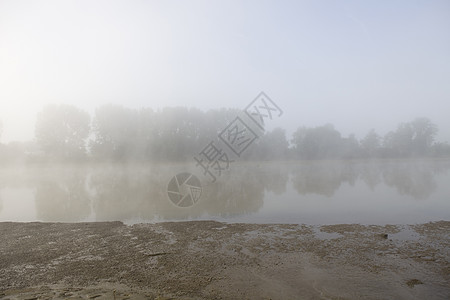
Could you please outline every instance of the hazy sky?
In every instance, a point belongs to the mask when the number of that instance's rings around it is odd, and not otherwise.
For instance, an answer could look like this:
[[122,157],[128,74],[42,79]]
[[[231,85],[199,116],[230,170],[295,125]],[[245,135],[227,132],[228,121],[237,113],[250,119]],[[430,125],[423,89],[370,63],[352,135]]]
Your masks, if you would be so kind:
[[2,141],[32,139],[36,114],[46,103],[69,103],[93,112],[94,108],[104,103],[116,103],[131,107],[193,106],[203,109],[226,107],[244,108],[260,91],[265,91],[286,113],[272,125],[288,128],[290,132],[299,125],[316,126],[330,122],[345,135],[355,133],[360,139],[371,127],[381,134],[396,127],[399,122],[423,116],[428,117],[440,127],[439,139],[450,141],[450,1],[393,1],[173,1],[0,1],[0,118],[4,126]]

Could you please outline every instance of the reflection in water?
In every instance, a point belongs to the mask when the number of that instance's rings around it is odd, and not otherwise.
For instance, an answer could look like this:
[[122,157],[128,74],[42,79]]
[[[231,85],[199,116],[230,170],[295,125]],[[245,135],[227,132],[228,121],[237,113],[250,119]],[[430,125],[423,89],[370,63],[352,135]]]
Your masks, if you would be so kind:
[[106,220],[119,220],[140,219],[147,220],[156,218],[160,220],[167,219],[183,219],[198,218],[204,215],[219,216],[223,217],[252,212],[256,212],[263,205],[264,187],[255,177],[251,177],[244,172],[237,176],[231,176],[216,184],[203,183],[203,191],[201,200],[194,207],[182,208],[173,205],[167,198],[167,182],[176,173],[178,169],[161,166],[139,167],[128,168],[124,167],[110,166],[106,169],[94,170],[89,184],[93,192],[93,207],[97,219]]
[[390,186],[396,188],[401,195],[409,195],[417,199],[426,199],[436,190],[436,183],[433,174],[433,170],[427,165],[422,163],[410,164],[404,163],[383,171],[382,175],[385,183]]
[[361,164],[358,169],[359,176],[370,189],[372,191],[374,190],[376,186],[382,183],[383,181],[382,175],[380,169],[377,164],[372,163],[369,163],[365,164]]
[[344,181],[353,185],[358,175],[355,171],[356,171],[350,164],[343,162],[309,162],[311,163],[300,164],[294,167],[293,172],[293,177],[292,179],[295,190],[301,195],[312,194],[317,194],[331,197]]
[[399,194],[410,196],[417,199],[426,199],[436,190],[435,173],[449,168],[449,162],[410,162],[406,161],[402,162],[354,162],[339,161],[335,162],[317,162],[301,164],[293,168],[293,186],[300,195],[315,194],[332,197],[344,182],[352,186],[355,184],[356,180],[361,179],[372,191],[378,185],[383,184],[395,188]]
[[64,221],[69,222],[82,220],[87,218],[90,214],[90,198],[85,185],[87,172],[86,168],[80,167],[73,167],[71,168],[53,168],[45,170],[41,175],[37,183],[35,195],[36,213],[38,219],[46,221]]
[[145,218],[145,215],[155,213],[155,200],[161,198],[161,188],[155,184],[156,175],[152,176],[153,172],[149,172],[143,173],[141,169],[137,167],[132,171],[124,166],[107,166],[100,169],[94,169],[89,184],[90,188],[94,191],[92,196],[93,204],[93,209],[98,219],[103,220],[124,220],[132,218]]
[[[0,170],[0,220],[8,220],[8,216],[2,214],[3,205],[2,188],[27,188],[34,191],[36,219],[44,221],[101,221],[105,220],[142,221],[182,220],[204,218],[227,218],[249,215],[259,212],[267,201],[275,201],[289,194],[293,201],[302,201],[302,197],[318,195],[334,199],[336,192],[342,190],[343,184],[356,192],[361,199],[377,190],[393,189],[400,195],[416,199],[426,199],[433,195],[439,187],[436,181],[437,177],[449,176],[450,161],[400,161],[362,162],[350,161],[278,163],[235,163],[229,173],[224,173],[216,183],[202,182],[203,190],[202,198],[194,207],[181,208],[174,205],[167,199],[167,184],[171,177],[182,170],[195,171],[190,165],[128,165],[124,164],[83,166],[36,166],[19,170]],[[363,183],[366,187],[363,191],[359,183]],[[288,212],[290,207],[284,207]]]

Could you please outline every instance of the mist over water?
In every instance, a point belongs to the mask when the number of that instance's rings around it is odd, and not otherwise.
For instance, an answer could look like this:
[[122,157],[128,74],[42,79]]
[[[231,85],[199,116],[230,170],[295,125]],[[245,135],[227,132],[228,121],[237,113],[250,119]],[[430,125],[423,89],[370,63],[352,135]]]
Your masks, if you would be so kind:
[[[0,174],[0,220],[69,222],[117,220],[133,223],[142,221],[215,219],[233,222],[362,223],[409,223],[448,219],[449,181],[447,168],[450,157],[449,90],[450,61],[448,57],[449,1],[377,3],[363,4],[357,1],[335,2],[190,1],[183,3],[176,1],[51,1],[51,6],[5,0],[0,2]],[[201,183],[184,185],[187,174],[195,174]]]
[[0,0],[0,285],[0,298],[35,299],[97,298],[108,299],[350,299],[450,299],[450,166],[450,0],[412,1],[270,1],[76,0]]
[[[408,224],[450,219],[450,160],[427,159],[423,160],[324,161],[284,162],[238,162],[215,183],[204,179],[194,164],[167,163],[125,164],[96,163],[92,164],[56,164],[7,167],[0,170],[0,221],[46,221],[51,222],[122,221],[127,223],[209,219],[230,222],[331,224],[346,223],[381,224]],[[202,195],[194,205],[187,207],[176,206],[170,200],[167,193],[167,186],[172,176],[181,170],[197,174],[202,182]]]

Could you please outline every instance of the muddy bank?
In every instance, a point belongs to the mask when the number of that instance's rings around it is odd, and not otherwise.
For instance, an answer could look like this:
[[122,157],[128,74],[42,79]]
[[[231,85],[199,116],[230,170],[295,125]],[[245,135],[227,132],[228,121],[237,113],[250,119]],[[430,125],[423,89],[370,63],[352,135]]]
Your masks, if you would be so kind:
[[125,225],[119,222],[101,223],[0,223],[0,298],[9,299],[227,299],[448,299],[450,295],[450,222],[445,221],[418,225],[392,226],[333,225],[329,226],[234,224],[202,221],[151,224]]

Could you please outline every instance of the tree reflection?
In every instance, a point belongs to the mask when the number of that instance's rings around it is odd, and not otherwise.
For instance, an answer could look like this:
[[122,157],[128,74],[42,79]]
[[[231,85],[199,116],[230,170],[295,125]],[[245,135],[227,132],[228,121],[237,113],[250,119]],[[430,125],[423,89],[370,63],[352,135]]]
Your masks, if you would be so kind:
[[158,211],[158,201],[163,195],[164,187],[160,185],[158,180],[161,174],[155,170],[148,169],[136,166],[132,168],[125,165],[109,165],[109,166],[98,168],[93,172],[89,185],[93,191],[93,207],[97,220],[118,220],[141,219],[148,219]]
[[87,173],[87,169],[80,167],[55,167],[41,170],[41,175],[38,181],[35,193],[36,212],[38,220],[47,221],[62,221],[66,222],[79,221],[87,218],[90,214],[90,198],[85,185]]
[[288,165],[281,163],[272,163],[268,162],[270,163],[257,164],[257,166],[252,169],[252,174],[257,174],[257,177],[260,181],[264,187],[267,192],[272,192],[276,195],[280,195],[286,192],[286,188],[287,184],[289,178]]
[[369,188],[373,191],[377,185],[381,184],[383,181],[381,170],[379,164],[373,163],[363,163],[358,166],[358,172],[360,177]]
[[203,191],[201,200],[192,207],[182,208],[176,206],[169,201],[167,194],[167,183],[176,172],[170,168],[156,165],[149,167],[132,167],[134,168],[111,166],[107,169],[98,170],[93,173],[89,185],[93,191],[93,208],[98,220],[121,220],[140,219],[149,220],[194,219],[203,216],[231,216],[255,212],[262,207],[265,187],[262,179],[254,174],[250,174],[251,170],[224,175],[222,179],[214,184],[203,182]]
[[316,194],[331,197],[338,190],[342,183],[347,182],[353,185],[358,176],[355,169],[351,164],[342,162],[307,162],[305,163],[300,163],[294,167],[292,181],[294,189],[301,195],[312,194]]
[[417,199],[424,199],[429,197],[436,189],[437,185],[434,178],[436,172],[442,172],[449,169],[449,165],[440,164],[436,164],[432,161],[381,161],[379,162],[314,162],[300,163],[293,168],[292,173],[293,174],[292,181],[294,189],[301,195],[312,194],[316,194],[331,197],[345,183],[353,185],[357,179],[362,180],[372,191],[378,185],[383,183],[396,189],[399,194],[410,196]]
[[403,163],[398,163],[394,165],[388,165],[383,170],[383,178],[386,185],[396,188],[399,194],[412,196],[417,199],[427,199],[435,190],[437,185],[434,178],[433,170],[429,163],[410,163],[407,162]]
[[195,173],[196,169],[193,165],[149,164],[99,164],[87,167],[79,166],[41,167],[34,170],[34,175],[27,178],[27,185],[32,184],[36,187],[35,195],[37,218],[44,221],[79,221],[89,219],[100,221],[110,220],[137,221],[184,220],[213,217],[229,217],[254,213],[260,210],[264,204],[264,196],[268,193],[279,195],[287,193],[289,177],[295,191],[301,195],[314,194],[332,197],[343,184],[351,186],[363,183],[373,190],[378,186],[395,188],[399,194],[421,199],[429,197],[437,188],[435,174],[450,171],[450,162],[445,163],[433,161],[414,162],[390,161],[369,162],[329,161],[313,162],[309,161],[286,164],[237,162],[214,183],[202,181],[203,192],[200,200],[194,206],[183,208],[177,207],[168,199],[167,185],[171,178],[182,170]]
[[238,166],[218,182],[218,184],[210,185],[205,188],[205,205],[206,211],[212,214],[224,217],[231,216],[236,216],[242,214],[247,214],[258,211],[263,206],[264,194],[264,184],[260,174],[256,174],[249,168],[242,168]]

